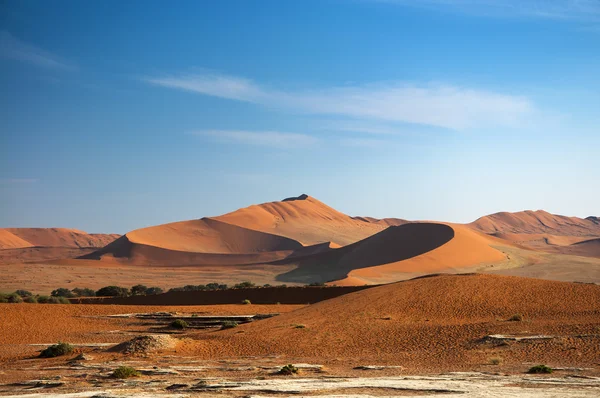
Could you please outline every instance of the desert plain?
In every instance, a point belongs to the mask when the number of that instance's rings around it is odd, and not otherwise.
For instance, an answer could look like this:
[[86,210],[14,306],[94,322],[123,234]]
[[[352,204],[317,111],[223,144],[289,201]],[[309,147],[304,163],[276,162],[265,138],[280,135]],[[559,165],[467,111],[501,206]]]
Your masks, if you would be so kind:
[[[0,303],[0,395],[25,397],[162,396],[282,397],[293,396],[368,397],[374,396],[587,397],[600,396],[600,222],[597,217],[579,218],[555,215],[542,211],[491,214],[468,224],[348,216],[307,195],[256,205],[222,215],[143,228],[123,234],[91,234],[71,229],[0,228],[0,291],[7,294],[21,289],[48,296],[55,288],[88,288],[94,290],[111,285],[130,287],[140,284],[168,289],[216,282],[229,285],[227,290],[181,291],[124,297],[70,298],[70,304]],[[53,358],[39,358],[41,350],[60,341],[71,344],[70,352]],[[136,377],[118,378],[113,374],[121,365],[134,369]],[[528,374],[535,365],[546,365],[552,374]],[[287,364],[293,365],[290,375],[280,371]],[[231,287],[246,280],[252,284]]]

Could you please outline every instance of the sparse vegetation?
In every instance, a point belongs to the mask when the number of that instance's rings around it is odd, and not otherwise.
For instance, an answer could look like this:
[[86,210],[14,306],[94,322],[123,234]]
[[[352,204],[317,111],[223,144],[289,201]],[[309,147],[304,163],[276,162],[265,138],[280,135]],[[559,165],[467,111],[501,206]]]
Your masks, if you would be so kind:
[[6,297],[8,303],[21,303],[23,302],[23,298],[20,295],[13,293],[7,296]]
[[527,373],[532,374],[549,374],[553,372],[553,369],[545,365],[541,364],[537,365],[530,368]]
[[293,375],[298,373],[299,371],[299,369],[293,365],[292,364],[288,364],[288,365],[283,366],[277,373],[281,375]]
[[251,301],[248,299],[246,299],[242,301],[242,304],[247,305],[251,304]]
[[297,324],[293,325],[294,327],[294,328],[298,329],[302,329],[306,328],[306,326],[302,324]]
[[147,289],[148,289],[147,286],[139,284],[134,286],[133,286],[130,291],[131,295],[136,296],[142,295],[146,295]]
[[508,321],[519,322],[523,321],[523,316],[520,314],[513,314],[508,320]]
[[107,286],[100,289],[96,292],[96,296],[103,297],[126,297],[130,295],[129,289],[123,287],[115,286]]
[[39,357],[44,358],[50,358],[67,355],[73,352],[74,348],[70,343],[60,342],[56,344],[51,346],[50,346],[45,349],[40,353]]
[[180,329],[184,329],[189,327],[189,325],[186,321],[179,319],[175,320],[169,325],[173,328]]
[[37,298],[34,296],[29,296],[24,298],[23,297],[23,302],[27,303],[31,303],[34,304],[38,302]]
[[111,376],[114,378],[121,379],[125,379],[133,377],[138,377],[142,374],[140,372],[133,368],[128,366],[120,366],[120,367],[114,370]]
[[93,290],[88,288],[76,288],[72,289],[72,291],[73,294],[78,297],[94,297],[96,294],[97,293]]
[[52,297],[63,297],[70,298],[75,296],[72,291],[66,288],[59,288],[52,291],[51,294]]
[[493,357],[489,359],[490,364],[493,365],[499,365],[503,363],[503,359],[500,357]]
[[161,294],[164,292],[162,288],[158,287],[151,287],[146,290],[146,295],[154,295]]
[[221,326],[221,330],[229,329],[234,328],[238,326],[238,323],[234,321],[224,321]]
[[33,293],[30,292],[30,291],[19,289],[14,292],[14,294],[16,294],[23,298],[29,297],[33,297]]
[[239,289],[252,288],[256,286],[254,283],[248,281],[244,281],[235,285],[234,286],[235,289]]

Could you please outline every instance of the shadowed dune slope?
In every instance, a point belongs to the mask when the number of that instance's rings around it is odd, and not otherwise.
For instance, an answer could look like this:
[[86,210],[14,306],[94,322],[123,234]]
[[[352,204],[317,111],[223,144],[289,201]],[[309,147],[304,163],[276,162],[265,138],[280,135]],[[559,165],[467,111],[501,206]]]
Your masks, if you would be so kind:
[[297,260],[298,268],[277,278],[282,281],[299,282],[319,281],[323,282],[345,278],[352,271],[392,263],[397,263],[433,250],[449,242],[454,236],[454,230],[447,225],[431,223],[412,223],[399,226],[391,226],[380,232],[363,240],[347,246]]
[[514,213],[502,212],[482,217],[468,225],[477,230],[490,234],[498,233],[531,234],[548,234],[560,236],[600,236],[600,224],[594,221],[595,217],[589,217],[585,219],[551,214],[545,211],[540,210],[536,211],[526,211]]
[[102,247],[108,244],[118,238],[119,234],[89,234],[85,232],[73,229],[59,228],[7,228],[0,230],[0,240],[4,240],[3,238],[4,234],[9,233],[26,242],[28,245],[20,246],[13,246],[11,248],[36,246],[37,247],[64,247],[79,248]]
[[[338,284],[381,283],[388,283],[403,279],[412,274],[425,274],[435,272],[451,272],[477,265],[488,263],[497,263],[506,259],[504,254],[490,245],[500,243],[494,239],[472,230],[462,225],[450,224],[421,224],[407,224],[399,228],[407,228],[411,235],[403,240],[402,244],[411,247],[415,245],[422,245],[424,241],[432,241],[432,233],[421,235],[412,233],[412,227],[420,225],[440,225],[452,231],[451,239],[436,247],[405,259],[400,258],[395,261],[390,261],[381,265],[375,264],[369,267],[355,269],[348,273],[348,278],[337,282]],[[390,246],[393,248],[399,245],[395,242]]]
[[[243,334],[237,330],[220,332],[208,337],[208,341],[198,341],[194,348],[198,353],[211,351],[223,356],[256,355],[270,354],[274,355],[334,357],[362,357],[399,354],[405,356],[413,354],[452,356],[464,354],[464,347],[487,334],[496,332],[493,325],[500,319],[506,319],[517,312],[527,319],[544,323],[558,321],[562,326],[571,322],[596,323],[600,314],[600,286],[491,275],[470,274],[466,275],[444,275],[425,277],[367,289],[325,301],[273,318],[243,326]],[[526,326],[531,333],[536,333],[537,323]],[[516,322],[505,322],[507,328],[521,326]],[[298,330],[292,327],[296,324],[306,325],[304,329]]]
[[304,245],[311,245],[328,242],[341,246],[347,245],[368,237],[386,228],[388,225],[368,221],[361,219],[355,219],[344,214],[307,195],[302,195],[296,198],[289,198],[282,201],[272,202],[246,207],[224,215],[212,218],[220,221],[250,229],[287,237],[300,242]]

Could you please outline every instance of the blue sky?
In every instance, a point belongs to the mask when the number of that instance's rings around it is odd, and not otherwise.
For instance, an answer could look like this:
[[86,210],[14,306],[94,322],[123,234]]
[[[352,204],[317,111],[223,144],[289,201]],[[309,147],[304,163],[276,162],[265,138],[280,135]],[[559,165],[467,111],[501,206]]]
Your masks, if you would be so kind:
[[459,0],[179,1],[175,5],[162,1],[47,1],[7,0],[0,3],[0,226],[72,227],[94,232],[124,232],[149,225],[221,214],[248,205],[307,193],[350,215],[469,222],[490,212],[538,209],[574,216],[598,215],[600,126],[600,1]]

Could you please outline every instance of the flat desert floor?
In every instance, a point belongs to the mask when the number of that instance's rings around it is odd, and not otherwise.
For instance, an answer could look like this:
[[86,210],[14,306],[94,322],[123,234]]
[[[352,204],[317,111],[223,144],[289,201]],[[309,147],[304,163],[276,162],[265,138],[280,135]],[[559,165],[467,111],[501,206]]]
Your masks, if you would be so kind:
[[[567,397],[591,397],[600,395],[600,286],[491,275],[439,275],[371,288],[311,305],[273,305],[157,306],[1,304],[0,394],[39,397],[118,396],[251,396],[260,397],[305,396],[368,397],[372,396]],[[41,348],[59,341],[69,342],[76,347],[72,354],[51,359],[37,358]],[[257,314],[279,314],[266,319],[257,319],[226,330],[208,323]],[[141,376],[122,381],[109,376],[120,365],[132,366],[141,372]],[[551,375],[529,375],[526,370],[537,364],[545,364],[555,369]],[[289,363],[296,365],[300,373],[292,376],[277,375],[277,370]],[[173,329],[168,325],[172,319],[186,319],[192,327],[182,330]],[[141,336],[157,342],[155,346],[127,342]],[[523,316],[520,321],[509,320],[516,314]]]

